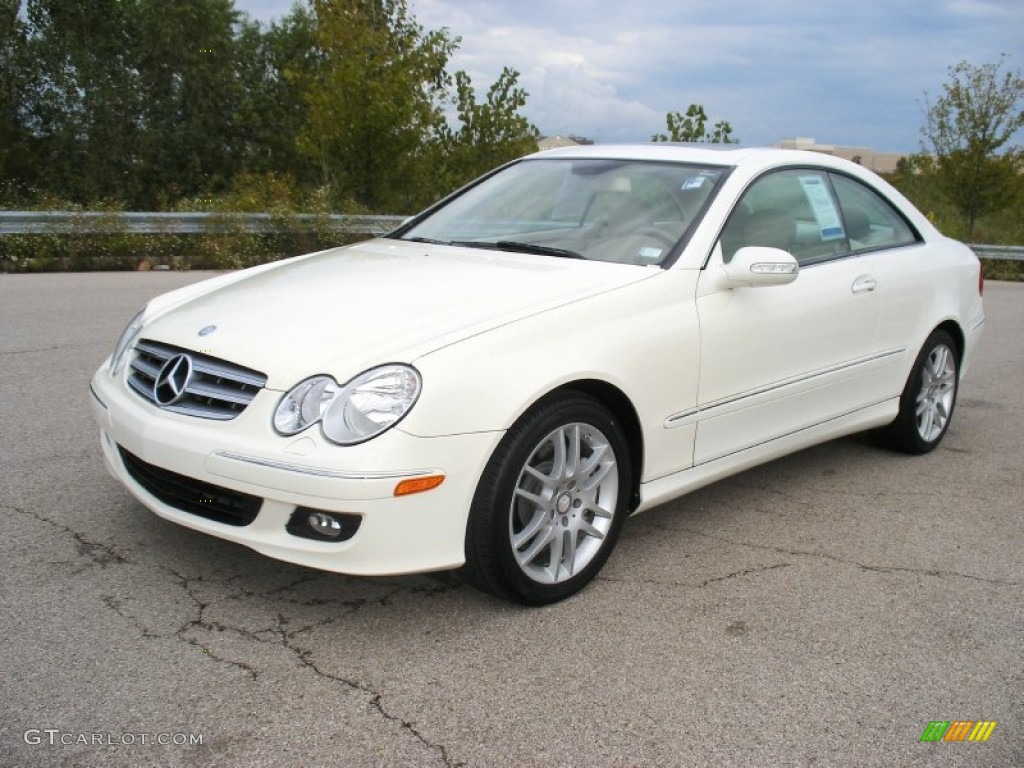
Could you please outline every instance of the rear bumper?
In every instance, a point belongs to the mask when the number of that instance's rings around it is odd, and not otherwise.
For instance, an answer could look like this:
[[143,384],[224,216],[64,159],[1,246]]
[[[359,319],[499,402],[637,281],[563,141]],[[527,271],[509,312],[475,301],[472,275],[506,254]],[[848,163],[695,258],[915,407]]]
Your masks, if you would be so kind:
[[979,312],[969,323],[967,329],[963,359],[961,360],[960,375],[962,379],[971,365],[977,346],[980,342],[983,332],[986,318],[983,312]]

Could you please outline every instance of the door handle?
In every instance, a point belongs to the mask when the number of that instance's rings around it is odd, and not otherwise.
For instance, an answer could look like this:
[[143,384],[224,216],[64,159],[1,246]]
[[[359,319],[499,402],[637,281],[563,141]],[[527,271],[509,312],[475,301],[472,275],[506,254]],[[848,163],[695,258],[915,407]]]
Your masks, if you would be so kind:
[[874,291],[877,287],[877,282],[875,278],[869,275],[861,275],[854,280],[851,289],[854,294]]

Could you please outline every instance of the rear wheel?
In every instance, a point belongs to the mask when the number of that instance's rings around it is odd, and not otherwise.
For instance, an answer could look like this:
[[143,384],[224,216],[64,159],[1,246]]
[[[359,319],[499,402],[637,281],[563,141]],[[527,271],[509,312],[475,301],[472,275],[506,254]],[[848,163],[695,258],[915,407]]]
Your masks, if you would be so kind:
[[875,433],[879,442],[885,446],[910,454],[922,454],[931,451],[940,443],[949,427],[955,407],[959,380],[959,359],[955,342],[947,331],[935,330],[927,340],[916,361],[901,397],[899,414],[891,424]]
[[578,591],[595,576],[611,553],[626,515],[631,471],[626,441],[617,422],[601,404],[586,395],[570,393],[555,396],[535,406],[510,429],[489,461],[473,501],[467,530],[465,575],[470,582],[493,594],[535,604],[553,603]]

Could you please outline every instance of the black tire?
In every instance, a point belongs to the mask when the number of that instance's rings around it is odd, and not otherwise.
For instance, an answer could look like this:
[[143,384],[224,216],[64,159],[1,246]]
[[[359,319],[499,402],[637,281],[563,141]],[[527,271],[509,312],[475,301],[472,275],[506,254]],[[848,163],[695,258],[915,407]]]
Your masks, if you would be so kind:
[[[468,582],[494,595],[528,604],[541,605],[559,601],[582,589],[600,570],[613,549],[628,511],[631,480],[631,464],[626,440],[616,419],[597,401],[581,393],[559,393],[539,402],[518,420],[499,443],[485,469],[472,503],[467,528],[465,577]],[[561,466],[556,453],[561,443]],[[541,547],[533,557],[529,556],[534,547]]]
[[901,396],[898,416],[891,424],[874,432],[877,442],[884,447],[905,453],[917,455],[929,452],[940,444],[951,423],[958,393],[960,361],[957,345],[949,333],[943,330],[936,330],[928,337],[915,362]]

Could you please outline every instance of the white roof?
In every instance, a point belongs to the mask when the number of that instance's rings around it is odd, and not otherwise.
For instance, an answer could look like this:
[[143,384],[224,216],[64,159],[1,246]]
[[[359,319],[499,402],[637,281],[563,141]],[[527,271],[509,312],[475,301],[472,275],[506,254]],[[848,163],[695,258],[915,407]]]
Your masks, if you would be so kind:
[[583,158],[656,160],[727,166],[739,166],[768,168],[783,165],[804,165],[848,170],[859,167],[850,161],[817,152],[769,147],[748,147],[732,144],[687,144],[656,142],[638,144],[624,144],[590,145],[553,149],[532,154],[530,158]]

